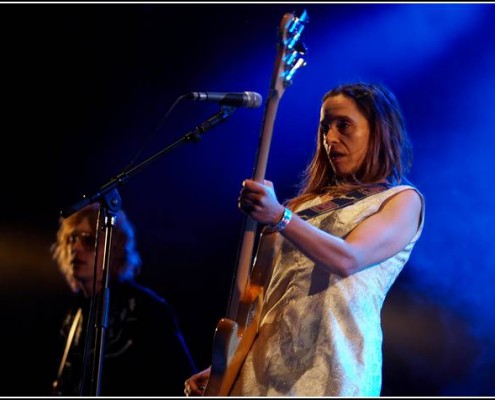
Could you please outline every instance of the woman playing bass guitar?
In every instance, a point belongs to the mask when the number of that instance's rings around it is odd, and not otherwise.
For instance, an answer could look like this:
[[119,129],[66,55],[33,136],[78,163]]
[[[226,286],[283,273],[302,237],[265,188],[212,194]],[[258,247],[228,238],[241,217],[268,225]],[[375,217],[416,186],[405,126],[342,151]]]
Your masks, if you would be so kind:
[[[306,170],[299,195],[284,204],[279,203],[272,182],[245,179],[238,200],[239,209],[258,223],[266,225],[265,236],[275,248],[273,272],[264,296],[258,332],[235,379],[229,394],[235,396],[379,396],[381,390],[382,350],[381,309],[388,291],[407,261],[422,231],[424,222],[424,201],[422,195],[405,177],[411,158],[411,151],[400,106],[392,92],[382,84],[357,82],[336,87],[325,94],[321,106],[316,151]],[[186,380],[186,394],[202,395],[211,370],[207,369]],[[366,193],[356,197],[355,193]]]

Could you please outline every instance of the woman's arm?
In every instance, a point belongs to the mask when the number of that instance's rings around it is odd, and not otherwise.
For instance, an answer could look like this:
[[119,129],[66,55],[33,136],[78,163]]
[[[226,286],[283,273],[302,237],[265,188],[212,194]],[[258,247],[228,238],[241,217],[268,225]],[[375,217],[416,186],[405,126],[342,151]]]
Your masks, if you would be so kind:
[[[300,251],[317,264],[331,272],[343,276],[347,276],[380,262],[394,255],[407,245],[416,233],[419,225],[422,203],[420,196],[415,190],[409,189],[398,193],[387,200],[382,206],[379,211],[364,220],[350,232],[345,239],[334,236],[315,227],[294,214],[291,220],[281,234],[295,245]],[[239,207],[260,223],[275,224],[283,213],[283,207],[278,201],[274,192],[272,182],[267,181],[263,184],[250,180],[246,180],[239,199]]]

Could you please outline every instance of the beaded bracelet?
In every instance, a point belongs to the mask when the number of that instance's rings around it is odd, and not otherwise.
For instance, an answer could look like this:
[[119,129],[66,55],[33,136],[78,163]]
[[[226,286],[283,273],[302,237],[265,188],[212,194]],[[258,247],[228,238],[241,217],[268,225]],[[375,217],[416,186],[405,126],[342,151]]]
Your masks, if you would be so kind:
[[284,212],[282,217],[279,222],[275,225],[271,225],[272,230],[278,232],[279,232],[286,228],[292,217],[292,212],[288,208],[284,208]]

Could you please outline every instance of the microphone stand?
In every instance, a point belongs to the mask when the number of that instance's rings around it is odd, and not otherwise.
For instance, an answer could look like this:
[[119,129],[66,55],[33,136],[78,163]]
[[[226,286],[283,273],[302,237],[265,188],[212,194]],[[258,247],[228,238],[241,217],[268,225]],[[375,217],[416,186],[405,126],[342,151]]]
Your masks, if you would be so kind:
[[[109,274],[112,239],[117,220],[117,214],[121,207],[122,201],[117,188],[127,182],[129,178],[135,175],[163,155],[183,143],[193,141],[198,142],[201,138],[201,134],[223,122],[232,115],[236,108],[231,106],[222,106],[221,110],[184,135],[178,140],[150,157],[131,169],[125,170],[105,184],[94,194],[90,196],[83,195],[83,199],[66,208],[61,210],[61,215],[65,218],[92,203],[99,202],[100,207],[97,225],[95,248],[95,257],[94,290],[92,295],[88,319],[83,356],[82,374],[79,392],[81,396],[87,395],[86,376],[88,357],[94,348],[91,372],[90,396],[99,396],[101,391],[101,381],[104,353],[104,342],[108,319],[108,313],[110,301]],[[96,279],[100,258],[97,251],[103,239],[103,254],[101,259],[102,269],[102,286],[100,291],[96,291]],[[100,239],[100,227],[104,236]],[[94,343],[92,347],[88,347],[90,343]],[[94,332],[90,327],[94,326]]]

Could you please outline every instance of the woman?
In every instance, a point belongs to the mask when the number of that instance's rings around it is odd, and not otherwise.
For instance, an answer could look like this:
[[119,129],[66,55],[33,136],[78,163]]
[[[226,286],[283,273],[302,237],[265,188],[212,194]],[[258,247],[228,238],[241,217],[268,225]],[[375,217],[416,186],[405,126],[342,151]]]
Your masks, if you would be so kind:
[[[402,269],[422,231],[424,219],[424,201],[417,189],[404,179],[410,164],[411,152],[400,107],[394,95],[382,84],[354,83],[337,87],[325,94],[321,108],[316,152],[307,169],[300,194],[284,206],[278,201],[271,181],[259,183],[249,179],[244,180],[238,203],[241,210],[259,223],[268,225],[277,239],[280,250],[264,300],[259,331],[231,390],[231,396],[379,396],[381,390],[382,350],[381,309],[388,291]],[[208,380],[210,367],[186,380],[186,394],[200,395]],[[308,209],[319,205],[314,213],[308,214]]]

